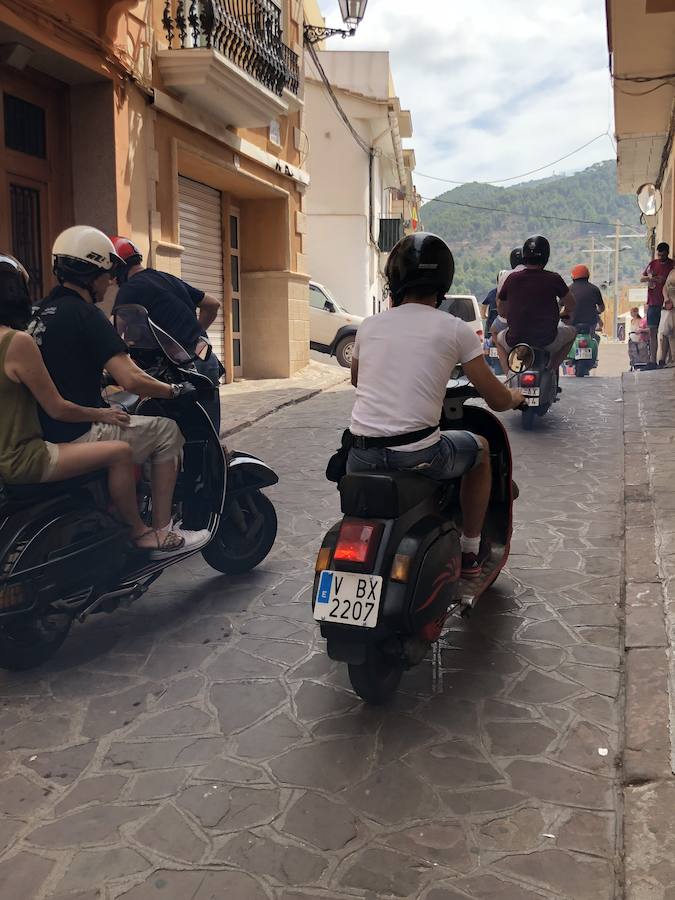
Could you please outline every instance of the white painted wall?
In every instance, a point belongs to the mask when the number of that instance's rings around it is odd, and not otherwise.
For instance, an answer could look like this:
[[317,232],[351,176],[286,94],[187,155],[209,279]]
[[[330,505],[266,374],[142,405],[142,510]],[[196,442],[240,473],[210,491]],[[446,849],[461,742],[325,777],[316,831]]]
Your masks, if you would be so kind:
[[[384,284],[382,258],[376,245],[371,243],[368,231],[369,205],[369,157],[350,134],[323,86],[314,81],[315,69],[308,57],[305,88],[304,129],[309,137],[310,149],[307,166],[310,177],[304,208],[307,219],[306,251],[310,276],[328,287],[338,300],[354,313],[366,316],[387,307],[382,302]],[[354,127],[368,145],[382,152],[373,161],[373,207],[372,236],[376,243],[379,233],[379,219],[389,213],[387,187],[400,187],[397,167],[392,160],[395,152],[387,114],[391,83],[388,53],[334,52],[320,54],[321,61],[343,107]]]

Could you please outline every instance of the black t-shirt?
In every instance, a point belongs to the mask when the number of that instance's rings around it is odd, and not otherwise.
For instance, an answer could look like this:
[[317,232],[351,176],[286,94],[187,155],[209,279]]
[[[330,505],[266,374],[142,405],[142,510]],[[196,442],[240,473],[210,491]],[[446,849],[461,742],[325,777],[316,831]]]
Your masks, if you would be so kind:
[[574,281],[570,288],[574,296],[576,303],[572,324],[587,324],[594,327],[597,323],[599,310],[604,304],[601,292],[598,287],[589,282],[587,279],[579,279]]
[[499,294],[500,300],[508,302],[507,314],[508,330],[507,339],[510,347],[522,342],[544,348],[556,339],[559,320],[559,312],[558,299],[562,299],[570,291],[560,274],[538,268],[534,269],[525,268],[521,270],[514,270],[505,281]]
[[[107,362],[115,355],[127,352],[127,347],[102,311],[75,292],[58,286],[40,304],[28,329],[40,349],[46,366],[59,392],[64,398],[82,406],[97,408],[106,406],[101,394],[102,372]],[[91,429],[91,423],[67,423],[54,420],[39,407],[39,414],[45,440],[55,443],[71,442]]]
[[199,339],[206,335],[196,318],[196,311],[204,296],[204,292],[170,274],[147,268],[134,275],[119,289],[115,305],[137,304],[145,308],[153,321],[191,352]]

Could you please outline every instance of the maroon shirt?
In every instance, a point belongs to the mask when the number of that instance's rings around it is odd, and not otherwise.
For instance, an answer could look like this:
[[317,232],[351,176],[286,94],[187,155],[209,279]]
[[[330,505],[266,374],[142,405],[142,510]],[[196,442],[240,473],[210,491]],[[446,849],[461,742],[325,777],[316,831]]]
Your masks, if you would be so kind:
[[668,275],[675,265],[673,259],[669,258],[664,261],[657,259],[652,260],[645,269],[643,275],[654,277],[664,280],[658,282],[653,288],[650,284],[648,288],[648,296],[647,305],[650,306],[662,307],[664,301],[663,294],[663,286]]
[[526,268],[511,273],[503,285],[498,298],[508,303],[507,320],[508,324],[507,341],[511,347],[518,343],[525,343],[544,348],[556,339],[559,320],[559,310],[558,299],[562,299],[570,290],[559,274],[547,270]]

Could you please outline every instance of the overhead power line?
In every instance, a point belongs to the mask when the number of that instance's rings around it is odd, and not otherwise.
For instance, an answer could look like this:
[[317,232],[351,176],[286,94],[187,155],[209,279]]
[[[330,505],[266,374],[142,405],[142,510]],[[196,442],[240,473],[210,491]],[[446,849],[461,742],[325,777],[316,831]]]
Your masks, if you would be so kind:
[[[440,203],[444,205],[450,205],[482,211],[495,212],[528,219],[541,219],[579,224],[597,225],[605,228],[609,227],[614,223],[588,220],[542,214],[535,212],[528,212],[513,210],[506,208],[491,207],[465,203],[457,201],[451,201],[438,198],[430,198],[420,197],[425,202],[429,202]],[[623,223],[618,223],[623,227],[633,228],[637,230],[635,226],[627,225]]]
[[[611,138],[607,130],[561,157],[544,165],[520,174],[501,179],[493,179],[476,183],[489,184],[499,184],[525,177],[540,172],[561,162],[580,152],[597,141],[605,137]],[[459,181],[423,173],[416,170],[415,175],[450,184],[460,185],[471,183],[470,180]]]

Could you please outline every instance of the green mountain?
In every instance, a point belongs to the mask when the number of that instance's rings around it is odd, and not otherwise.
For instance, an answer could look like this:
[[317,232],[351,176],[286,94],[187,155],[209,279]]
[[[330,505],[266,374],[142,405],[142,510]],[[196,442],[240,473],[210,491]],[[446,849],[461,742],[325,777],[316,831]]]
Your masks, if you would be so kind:
[[[439,234],[449,243],[455,257],[456,271],[452,293],[473,293],[481,300],[494,285],[499,269],[509,268],[509,252],[532,234],[543,234],[551,241],[552,253],[548,268],[558,271],[570,282],[570,268],[579,263],[591,264],[591,235],[595,236],[596,247],[594,281],[600,285],[607,281],[609,262],[609,277],[614,279],[614,254],[600,251],[601,246],[614,248],[614,224],[616,220],[645,232],[639,221],[639,211],[634,197],[618,194],[616,184],[616,162],[609,159],[569,176],[556,176],[506,187],[500,187],[478,183],[468,183],[447,192],[422,206],[421,219],[424,229]],[[621,246],[631,246],[620,253],[620,285],[635,284],[650,257],[645,240],[637,234],[634,239],[622,239]],[[559,221],[545,216],[586,221],[599,224]],[[468,208],[472,206],[489,207],[496,211]],[[633,228],[624,227],[622,233],[629,234]]]

